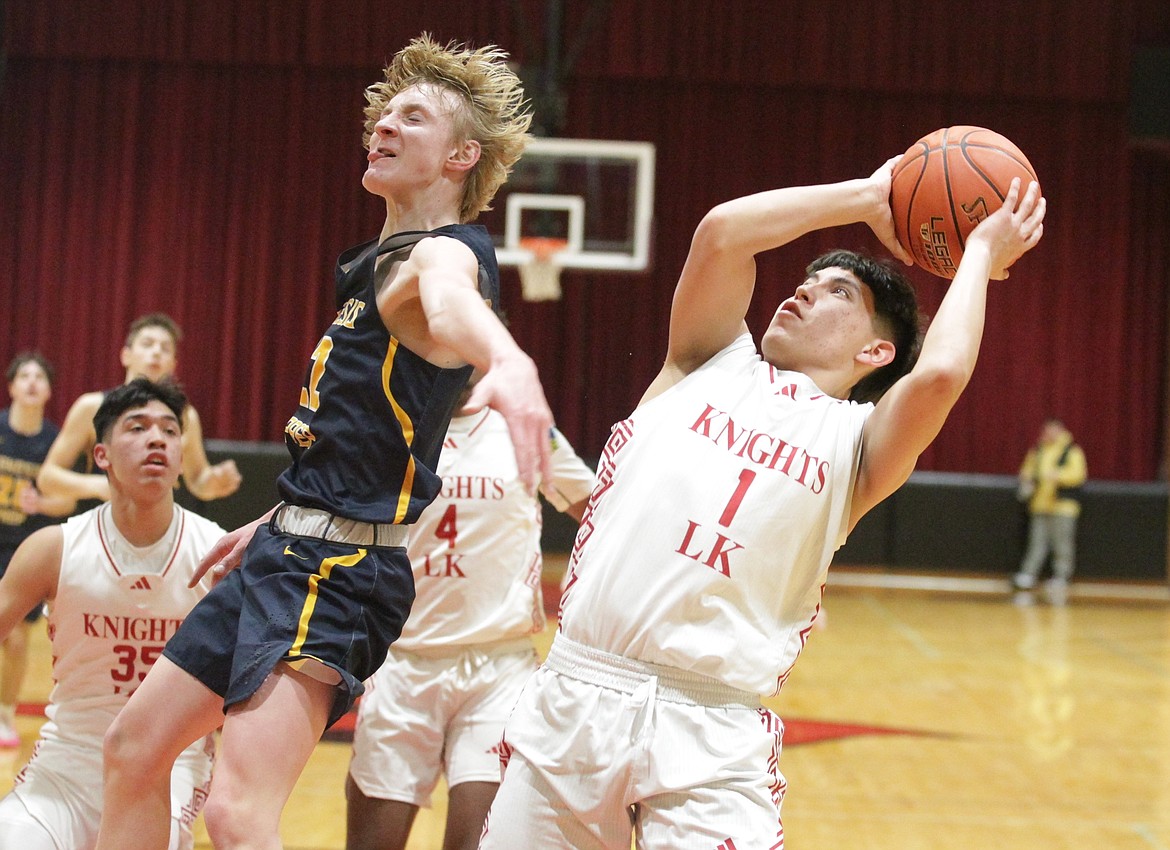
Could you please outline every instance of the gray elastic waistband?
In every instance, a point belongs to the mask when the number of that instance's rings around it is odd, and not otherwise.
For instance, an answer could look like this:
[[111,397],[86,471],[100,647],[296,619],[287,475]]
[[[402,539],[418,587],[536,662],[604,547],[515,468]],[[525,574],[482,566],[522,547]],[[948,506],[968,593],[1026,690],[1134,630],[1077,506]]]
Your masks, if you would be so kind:
[[272,517],[272,529],[283,533],[333,542],[362,546],[381,547],[406,547],[408,540],[408,526],[397,524],[375,524],[346,519],[324,510],[293,505],[280,505]]
[[649,681],[656,681],[656,698],[668,701],[712,707],[735,707],[758,708],[761,700],[757,694],[731,687],[712,678],[671,667],[638,661],[583,645],[557,632],[545,663],[546,668],[562,675],[602,687],[629,693]]

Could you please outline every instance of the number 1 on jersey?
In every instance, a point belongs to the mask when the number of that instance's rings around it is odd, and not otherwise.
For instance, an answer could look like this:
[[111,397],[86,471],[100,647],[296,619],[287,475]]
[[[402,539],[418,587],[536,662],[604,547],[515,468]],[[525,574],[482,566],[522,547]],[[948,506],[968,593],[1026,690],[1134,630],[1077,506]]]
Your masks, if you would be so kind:
[[317,388],[325,370],[326,364],[333,347],[333,340],[327,335],[321,339],[311,357],[313,365],[310,371],[308,387],[302,387],[299,405],[311,411],[316,411],[321,403]]
[[742,502],[747,490],[756,476],[756,471],[744,469],[740,472],[738,485],[725,507],[718,521],[721,526],[729,527]]

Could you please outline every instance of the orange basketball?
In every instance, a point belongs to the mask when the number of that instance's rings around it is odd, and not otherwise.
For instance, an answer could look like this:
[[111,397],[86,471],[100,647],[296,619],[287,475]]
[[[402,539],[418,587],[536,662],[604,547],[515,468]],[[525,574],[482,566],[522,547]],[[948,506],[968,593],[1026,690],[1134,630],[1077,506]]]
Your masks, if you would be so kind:
[[1013,178],[1021,177],[1021,193],[1031,181],[1038,181],[1034,169],[1019,148],[1005,137],[991,130],[972,126],[953,126],[938,130],[922,138],[908,149],[893,171],[890,199],[897,239],[919,266],[943,278],[953,278],[969,235],[977,224],[1001,206]]

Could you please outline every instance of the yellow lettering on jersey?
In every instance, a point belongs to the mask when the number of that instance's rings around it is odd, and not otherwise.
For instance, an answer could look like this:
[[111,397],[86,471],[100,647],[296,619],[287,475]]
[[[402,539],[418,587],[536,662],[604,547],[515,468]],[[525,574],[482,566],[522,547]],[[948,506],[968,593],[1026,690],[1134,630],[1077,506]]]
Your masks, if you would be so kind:
[[350,298],[342,307],[338,312],[333,324],[353,329],[355,320],[365,307],[365,302],[355,298]]
[[325,372],[327,362],[334,345],[332,338],[326,335],[319,342],[311,357],[313,364],[310,374],[308,386],[302,388],[299,401],[300,406],[316,412],[320,405],[320,396],[318,390],[318,386]]
[[308,448],[315,442],[316,438],[307,424],[294,415],[288,421],[285,428],[285,433],[293,440],[295,444],[303,448]]

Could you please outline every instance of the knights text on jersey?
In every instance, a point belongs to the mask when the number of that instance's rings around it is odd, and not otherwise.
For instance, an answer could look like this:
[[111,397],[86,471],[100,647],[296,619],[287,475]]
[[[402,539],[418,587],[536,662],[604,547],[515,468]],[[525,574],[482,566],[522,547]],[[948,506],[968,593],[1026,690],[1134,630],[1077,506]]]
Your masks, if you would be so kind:
[[[422,514],[411,530],[409,549],[417,593],[409,617],[395,647],[416,652],[444,647],[464,647],[517,638],[543,630],[545,623],[541,577],[541,506],[538,498],[528,493],[519,476],[513,444],[503,416],[487,407],[476,414],[452,419],[438,469],[444,485],[438,497]],[[540,491],[559,511],[589,496],[594,472],[581,460],[566,439],[554,428],[550,435],[552,457],[549,480],[540,482]]]
[[675,667],[715,678],[735,688],[768,695],[779,688],[803,646],[815,618],[832,553],[844,542],[864,423],[873,407],[827,397],[804,374],[778,371],[761,359],[746,333],[696,371],[616,424],[599,463],[596,485],[571,555],[560,628],[569,639],[626,657]]
[[430,235],[456,238],[473,250],[480,264],[480,293],[498,310],[499,272],[492,243],[484,227],[452,224],[426,233],[399,233],[380,244],[367,243],[344,252],[337,266],[338,314],[312,354],[297,410],[285,427],[285,439],[294,463],[278,478],[279,495],[288,503],[323,509],[352,520],[380,523],[412,523],[440,489],[440,481],[434,470],[444,435],[458,396],[471,372],[470,367],[443,370],[406,348],[387,330],[376,305],[374,269],[378,255],[400,252],[404,258],[415,242]]
[[195,603],[208,591],[207,582],[190,589],[187,584],[201,558],[225,532],[219,525],[177,506],[169,533],[147,552],[128,545],[113,524],[108,503],[71,518],[63,526],[64,541],[58,586],[48,616],[53,652],[54,685],[46,713],[50,720],[42,729],[42,738],[98,747],[110,722],[161,655],[163,646]]

